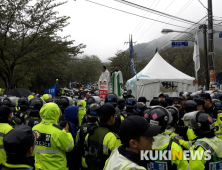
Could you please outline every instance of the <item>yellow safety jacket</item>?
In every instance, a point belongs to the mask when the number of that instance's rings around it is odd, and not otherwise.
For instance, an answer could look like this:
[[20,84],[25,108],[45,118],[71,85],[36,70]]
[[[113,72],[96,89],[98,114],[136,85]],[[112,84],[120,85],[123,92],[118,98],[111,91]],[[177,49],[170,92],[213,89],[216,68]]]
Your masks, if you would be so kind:
[[202,155],[202,159],[200,160],[199,161],[197,156],[195,160],[191,159],[190,159],[189,163],[190,167],[191,170],[208,170],[208,169],[212,170],[221,169],[216,167],[220,167],[220,165],[222,165],[221,157],[222,159],[222,141],[216,137],[212,137],[214,138],[206,138],[198,139],[190,149],[190,151],[196,152],[197,155],[198,151],[200,155],[202,151],[203,152],[207,150],[211,151],[210,156],[211,154],[211,160],[205,160],[206,156],[205,154]]
[[86,101],[84,100],[80,100],[77,102],[77,106],[79,106],[78,119],[79,126],[78,124],[79,128],[80,127],[82,123],[82,120],[84,116],[86,113]]
[[8,123],[0,123],[0,164],[5,164],[6,162],[6,153],[4,149],[3,138],[7,133],[13,129]]
[[68,170],[67,165],[66,156],[65,152],[69,152],[73,149],[74,145],[74,141],[72,136],[71,133],[67,133],[64,129],[57,125],[57,121],[59,120],[60,112],[59,107],[54,103],[48,103],[44,105],[43,106],[40,111],[40,116],[42,119],[41,123],[34,126],[32,130],[38,130],[41,134],[41,138],[40,138],[36,141],[35,150],[35,166],[36,170]]
[[[155,142],[154,140],[152,148],[154,150],[164,150],[168,148],[169,148],[169,144],[171,144],[170,148],[171,152],[171,158],[173,158],[173,150],[174,151],[176,151],[178,153],[182,152],[182,156],[183,155],[183,151],[180,145],[179,145],[175,142],[171,141],[170,136],[166,134],[160,134],[154,137]],[[172,166],[167,168],[170,169],[174,169],[176,168],[178,170],[186,170],[188,168],[188,164],[187,160],[181,160],[177,159],[173,160],[173,159],[169,162],[169,160],[167,164],[167,161],[166,164]],[[165,162],[166,161],[161,161],[161,162]],[[156,163],[158,163],[157,161]]]

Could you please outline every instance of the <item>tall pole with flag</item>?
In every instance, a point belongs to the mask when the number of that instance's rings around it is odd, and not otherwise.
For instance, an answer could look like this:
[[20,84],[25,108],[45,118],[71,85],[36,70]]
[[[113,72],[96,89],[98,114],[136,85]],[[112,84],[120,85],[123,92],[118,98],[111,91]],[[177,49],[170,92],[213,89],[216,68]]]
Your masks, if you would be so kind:
[[131,73],[136,75],[136,99],[138,99],[137,90],[137,73],[136,72],[134,59],[133,54],[134,51],[133,46],[132,35],[129,35],[129,43],[130,41],[129,46],[129,51],[131,62],[130,61],[131,65]]
[[[199,47],[198,38],[197,31],[196,29],[195,39],[194,50],[193,55],[193,59],[195,67],[194,66],[195,72],[195,79],[198,80],[198,76],[197,72],[200,68],[200,64],[199,51]],[[196,92],[198,89],[198,84],[196,84]]]

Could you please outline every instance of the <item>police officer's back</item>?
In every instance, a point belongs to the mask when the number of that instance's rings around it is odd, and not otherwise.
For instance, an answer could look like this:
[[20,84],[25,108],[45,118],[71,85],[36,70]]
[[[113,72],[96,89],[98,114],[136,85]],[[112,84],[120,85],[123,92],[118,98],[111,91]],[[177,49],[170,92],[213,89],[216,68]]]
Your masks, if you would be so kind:
[[133,115],[133,111],[134,107],[137,102],[137,100],[133,98],[130,98],[126,100],[126,110],[120,114],[123,116],[125,117],[123,118],[129,117],[127,116],[132,116]]
[[85,152],[86,162],[90,170],[99,170],[103,169],[106,160],[114,149],[121,144],[119,137],[112,132],[112,125],[114,124],[115,120],[115,115],[116,111],[114,107],[112,105],[108,104],[103,104],[105,105],[101,106],[101,111],[100,126],[93,129],[87,134],[85,142]]
[[0,166],[6,162],[6,154],[4,149],[3,138],[7,133],[13,129],[9,124],[12,118],[12,113],[9,107],[3,107],[5,106],[1,107],[0,108]]
[[79,159],[78,160],[76,166],[80,166],[82,168],[80,169],[88,168],[87,164],[85,163],[84,150],[84,143],[86,135],[89,133],[90,129],[94,128],[94,127],[98,126],[98,119],[100,115],[100,105],[96,103],[92,103],[88,108],[85,116],[86,122],[83,124],[81,126],[77,133],[76,137],[75,146],[75,155],[77,155]]
[[20,108],[19,110],[15,112],[15,116],[19,118],[23,124],[24,122],[24,121],[27,116],[29,112],[28,111],[28,98],[20,98],[18,101],[18,107]]
[[40,115],[39,113],[42,107],[45,103],[41,98],[33,97],[35,98],[30,99],[29,104],[29,113],[27,117],[24,122],[25,125],[29,125],[31,128],[35,126],[35,125],[40,123],[41,121]]
[[35,152],[35,167],[37,170],[44,169],[51,169],[56,170],[63,169],[67,169],[67,164],[65,152],[69,152],[73,149],[74,145],[74,141],[72,137],[71,133],[69,133],[69,127],[68,123],[66,123],[66,127],[64,129],[59,126],[58,127],[58,123],[60,115],[60,110],[58,106],[54,103],[48,103],[44,105],[43,106],[40,111],[40,116],[42,119],[41,123],[34,126],[32,130],[38,130],[41,134],[41,138],[36,141]]

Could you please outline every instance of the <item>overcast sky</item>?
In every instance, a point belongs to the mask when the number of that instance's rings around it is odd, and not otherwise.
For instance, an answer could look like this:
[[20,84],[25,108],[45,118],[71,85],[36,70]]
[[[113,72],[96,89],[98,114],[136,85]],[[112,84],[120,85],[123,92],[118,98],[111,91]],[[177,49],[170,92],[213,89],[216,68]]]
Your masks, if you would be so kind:
[[[186,29],[161,23],[160,23],[121,12],[91,3],[85,0],[69,0],[68,3],[62,6],[57,9],[60,15],[66,15],[71,17],[69,21],[70,23],[60,35],[64,36],[69,35],[76,41],[75,45],[82,43],[88,46],[84,50],[84,54],[89,55],[96,55],[103,61],[107,61],[108,58],[114,56],[117,50],[126,50],[128,46],[123,43],[128,40],[129,34],[133,34],[133,41],[137,41],[137,43],[145,43],[164,35],[160,33],[163,28],[168,28],[178,30],[184,30]],[[207,11],[198,0],[129,0],[127,1],[173,15],[192,21],[198,21],[206,15]],[[173,21],[168,18],[162,17],[121,3],[114,0],[89,0],[94,2],[125,11],[150,18],[184,27],[189,27],[192,25],[181,22]],[[213,16],[222,17],[222,0],[213,0]],[[201,0],[202,4],[207,7],[207,0]],[[216,18],[214,19],[222,20],[222,18]]]

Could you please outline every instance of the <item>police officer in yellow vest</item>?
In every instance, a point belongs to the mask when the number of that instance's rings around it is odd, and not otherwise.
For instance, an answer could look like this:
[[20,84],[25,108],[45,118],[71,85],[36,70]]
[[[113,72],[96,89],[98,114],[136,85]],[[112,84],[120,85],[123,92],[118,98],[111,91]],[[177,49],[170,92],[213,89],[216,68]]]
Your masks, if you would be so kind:
[[[196,159],[190,159],[189,163],[190,167],[191,170],[206,170],[221,169],[222,160],[221,162],[222,154],[222,141],[218,138],[215,135],[215,126],[213,120],[213,118],[209,115],[205,113],[200,111],[198,111],[194,112],[188,113],[184,115],[184,122],[186,126],[190,126],[194,129],[194,133],[199,137],[190,149],[190,151],[194,152],[194,154],[199,154],[203,153],[203,154],[200,160],[197,156]],[[202,152],[209,151],[211,152],[208,152],[209,157]]]
[[6,162],[1,170],[32,170],[33,168],[32,163],[29,159],[28,156],[29,158],[32,154],[35,146],[35,141],[40,137],[40,133],[36,131],[32,131],[31,127],[30,127],[26,125],[18,125],[6,135],[5,134],[4,141],[4,145],[7,157],[7,161]]
[[78,99],[77,106],[79,106],[78,120],[79,124],[78,126],[80,127],[82,123],[82,120],[84,116],[86,113],[86,101],[84,100],[84,96],[82,95],[80,95]]
[[[77,133],[75,143],[75,152],[78,158],[76,159],[80,160],[76,162],[77,166],[81,167],[82,170],[87,169],[88,167],[86,163],[85,164],[84,149],[84,143],[86,135],[89,133],[90,129],[91,129],[96,126],[100,126],[98,125],[99,119],[98,121],[100,114],[100,105],[96,103],[92,103],[88,108],[86,114],[84,118],[85,119],[85,123],[83,123]],[[81,159],[80,157],[81,155]]]
[[105,164],[104,170],[123,170],[121,169],[128,170],[146,170],[147,168],[147,163],[149,163],[145,161],[141,161],[141,151],[151,150],[154,140],[153,136],[154,136],[158,135],[162,127],[158,126],[152,126],[143,118],[139,116],[133,115],[128,117],[122,122],[122,123],[120,127],[120,137],[122,144],[122,145],[115,149],[112,153],[108,160],[106,162],[106,166]]
[[6,160],[6,154],[4,149],[3,138],[7,133],[13,129],[12,126],[9,125],[9,121],[13,120],[12,119],[12,113],[10,108],[8,107],[3,107],[5,106],[1,107],[0,108],[0,167],[1,165],[1,164],[5,164]]
[[[164,132],[171,122],[172,120],[172,116],[165,108],[158,106],[155,107],[151,109],[149,114],[148,121],[151,125],[160,126],[161,126],[161,130],[159,134],[159,135],[154,137],[155,142],[153,144],[153,150],[171,151],[172,154],[174,150],[175,151],[178,153],[182,153],[183,156],[183,151],[181,147],[178,143],[171,139],[169,135],[164,133]],[[158,165],[158,167],[163,165],[168,168],[166,169],[175,170],[185,170],[188,168],[188,164],[187,160],[172,159],[170,160],[161,160],[161,158],[158,158],[158,159],[154,164]]]
[[113,134],[112,125],[114,124],[116,111],[114,107],[110,104],[105,104],[101,107],[101,111],[100,122],[99,127],[96,127],[91,130],[90,131],[87,135],[85,141],[84,148],[85,146],[85,153],[86,163],[88,166],[90,170],[102,170],[105,164],[105,162],[108,158],[113,150],[121,144],[121,142],[119,138],[119,136],[114,133]]
[[74,141],[72,137],[71,133],[69,133],[69,127],[68,123],[66,123],[66,127],[64,129],[59,126],[58,127],[58,122],[60,115],[60,110],[58,106],[54,103],[48,103],[44,105],[43,106],[40,111],[40,116],[42,119],[41,123],[33,127],[33,130],[38,130],[41,134],[41,138],[36,141],[35,152],[35,166],[36,170],[67,170],[67,163],[66,156],[65,152],[69,152],[73,149],[74,145]]

